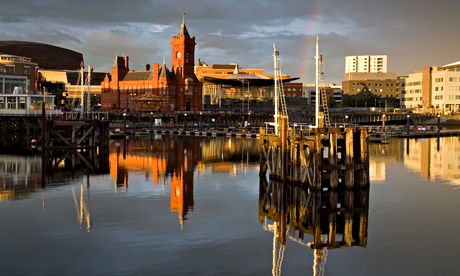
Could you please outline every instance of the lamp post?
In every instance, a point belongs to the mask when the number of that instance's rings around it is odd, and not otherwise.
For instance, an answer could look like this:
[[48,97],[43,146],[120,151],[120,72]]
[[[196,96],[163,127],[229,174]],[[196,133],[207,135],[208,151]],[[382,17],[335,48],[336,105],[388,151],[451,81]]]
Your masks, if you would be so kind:
[[410,119],[410,115],[407,115],[407,135],[409,135],[409,132],[410,128],[409,130]]
[[184,116],[184,128],[186,131],[187,127],[187,113],[185,113]]
[[201,130],[202,127],[202,112],[200,112],[200,125],[199,126]]
[[348,117],[349,119],[348,115],[345,115],[344,120],[344,125],[345,127],[348,122]]
[[248,112],[248,128],[252,127],[249,125],[251,125],[250,122],[250,118],[251,112]]
[[127,114],[125,113],[123,113],[123,133],[126,138],[126,118]]
[[440,136],[440,114],[437,114],[437,128],[438,136]]
[[151,115],[150,118],[151,130],[153,134],[153,112],[151,112],[150,115]]

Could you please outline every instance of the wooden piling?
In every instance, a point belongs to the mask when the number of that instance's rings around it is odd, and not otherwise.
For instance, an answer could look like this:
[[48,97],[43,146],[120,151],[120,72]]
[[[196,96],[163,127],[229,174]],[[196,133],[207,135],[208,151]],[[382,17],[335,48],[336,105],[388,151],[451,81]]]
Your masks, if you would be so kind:
[[268,170],[271,177],[297,183],[301,186],[306,186],[316,190],[346,188],[365,187],[369,186],[369,157],[367,140],[368,136],[367,129],[358,127],[346,128],[315,128],[312,136],[305,136],[303,132],[288,128],[287,118],[281,117],[279,135],[267,134],[262,128],[259,134],[261,158],[260,165],[260,173],[265,174]]

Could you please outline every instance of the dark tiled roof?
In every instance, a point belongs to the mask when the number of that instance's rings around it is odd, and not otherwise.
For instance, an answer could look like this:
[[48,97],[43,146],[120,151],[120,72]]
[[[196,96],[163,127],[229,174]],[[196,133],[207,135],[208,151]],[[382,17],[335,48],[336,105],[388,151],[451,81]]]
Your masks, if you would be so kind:
[[129,81],[146,80],[153,80],[152,71],[131,71],[127,73],[123,80],[124,81]]

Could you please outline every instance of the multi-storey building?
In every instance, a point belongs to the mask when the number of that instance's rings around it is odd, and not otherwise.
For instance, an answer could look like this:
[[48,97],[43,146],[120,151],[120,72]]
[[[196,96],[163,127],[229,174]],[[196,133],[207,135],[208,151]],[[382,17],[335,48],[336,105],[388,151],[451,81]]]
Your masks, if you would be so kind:
[[443,113],[448,112],[458,112],[460,109],[460,62],[456,62],[450,64],[438,67],[426,67],[422,70],[418,70],[411,74],[405,77],[402,87],[402,106],[408,108],[419,108],[425,110],[425,111],[429,109],[434,112],[439,112]]
[[[244,111],[244,105],[256,104],[256,105],[268,102],[272,102],[274,97],[274,76],[265,74],[263,69],[240,68],[238,64],[233,63],[227,64],[215,64],[211,66],[200,60],[199,66],[194,67],[198,79],[203,83],[203,93],[205,106],[213,105],[218,106],[236,107],[241,106]],[[302,83],[290,83],[300,78],[292,78],[288,75],[279,76],[283,83],[285,97],[302,97]]]
[[38,64],[31,61],[31,58],[6,54],[0,54],[0,113],[22,114],[29,113],[35,113],[41,111],[43,101],[45,101],[45,109],[52,109],[54,106],[55,97],[37,89],[37,77]]
[[[342,90],[340,86],[337,86],[333,83],[325,83],[319,86],[320,93],[325,92],[327,97],[328,101],[332,99],[338,104],[342,102]],[[308,98],[308,102],[311,106],[316,104],[316,84],[314,83],[307,83],[305,87],[303,89],[305,98]],[[322,104],[321,100],[320,99],[320,104]]]
[[101,110],[118,110],[127,109],[137,111],[148,111],[169,110],[173,111],[186,110],[198,111],[203,109],[202,100],[202,83],[198,81],[194,71],[195,45],[195,37],[190,35],[186,27],[184,18],[177,36],[172,36],[171,42],[172,50],[172,69],[168,68],[164,61],[162,66],[155,62],[151,71],[148,64],[145,70],[133,71],[129,70],[129,57],[125,56],[117,56],[111,69],[110,74],[105,77],[101,84]]
[[346,56],[345,65],[345,73],[387,73],[387,55],[360,55],[358,56]]
[[35,92],[36,88],[36,71],[38,68],[38,64],[31,61],[31,58],[13,55],[4,54],[0,54],[0,94],[11,94],[14,92],[23,94],[27,94]]
[[345,79],[342,83],[343,95],[349,95],[361,98],[373,98],[375,102],[370,102],[366,105],[369,107],[374,106],[386,106],[399,107],[400,103],[400,78],[397,77],[396,73],[345,73]]

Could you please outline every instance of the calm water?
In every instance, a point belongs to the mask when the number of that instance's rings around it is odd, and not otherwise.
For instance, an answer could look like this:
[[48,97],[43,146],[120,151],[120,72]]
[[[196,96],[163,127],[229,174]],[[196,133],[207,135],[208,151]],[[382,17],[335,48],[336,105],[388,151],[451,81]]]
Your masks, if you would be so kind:
[[[277,216],[275,200],[271,200],[264,181],[259,176],[257,139],[215,138],[180,138],[156,136],[122,142],[112,142],[109,155],[110,172],[102,175],[74,175],[58,170],[41,181],[41,157],[8,156],[0,155],[0,176],[3,180],[0,189],[0,275],[316,275],[439,275],[459,275],[458,250],[460,246],[460,185],[460,142],[458,137],[416,140],[393,140],[388,145],[370,144],[370,172],[371,186],[369,192],[345,195],[365,204],[349,209],[343,205],[329,213],[324,206],[318,213],[306,207],[313,197],[301,189],[289,188],[288,213],[282,223],[271,220]],[[311,221],[320,222],[321,240],[331,243],[328,249],[312,249],[314,230]],[[324,205],[335,198],[342,202],[344,194],[321,194]],[[331,242],[329,218],[337,222],[335,240]],[[351,230],[352,241],[347,241],[346,230]],[[276,191],[280,185],[270,183]]]

